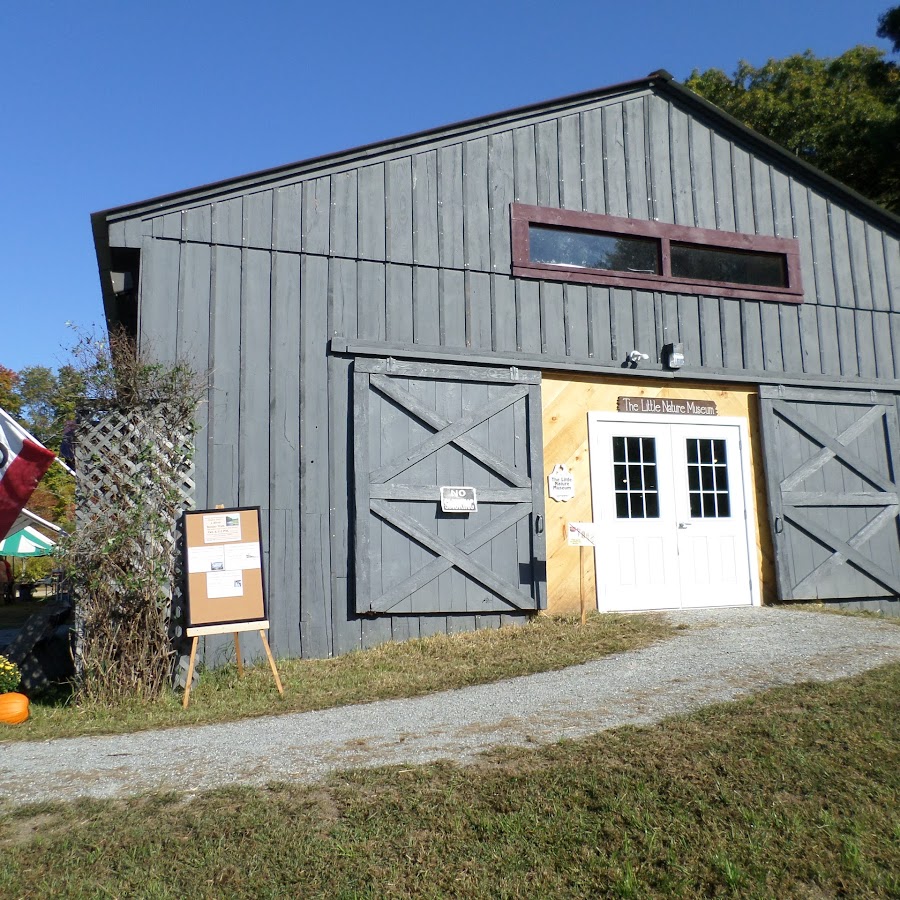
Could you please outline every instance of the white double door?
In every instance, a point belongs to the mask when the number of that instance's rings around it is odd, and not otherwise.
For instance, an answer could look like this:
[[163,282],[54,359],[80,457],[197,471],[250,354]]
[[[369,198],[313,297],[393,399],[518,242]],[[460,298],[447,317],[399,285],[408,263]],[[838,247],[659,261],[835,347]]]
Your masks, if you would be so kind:
[[589,412],[589,440],[593,514],[597,543],[595,551],[598,609],[614,611],[749,605],[758,601],[746,423],[740,419],[718,418],[712,422],[677,416],[648,416],[637,421],[629,416]]

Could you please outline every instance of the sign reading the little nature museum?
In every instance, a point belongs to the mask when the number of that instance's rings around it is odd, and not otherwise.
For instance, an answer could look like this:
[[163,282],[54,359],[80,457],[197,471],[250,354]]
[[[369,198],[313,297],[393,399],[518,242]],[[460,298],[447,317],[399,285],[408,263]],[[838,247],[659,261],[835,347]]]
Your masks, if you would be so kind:
[[616,411],[626,413],[640,413],[713,416],[717,416],[717,407],[714,401],[673,398],[643,397],[633,397],[619,396]]
[[441,486],[440,490],[441,510],[446,513],[462,513],[477,512],[477,504],[476,489],[472,487]]

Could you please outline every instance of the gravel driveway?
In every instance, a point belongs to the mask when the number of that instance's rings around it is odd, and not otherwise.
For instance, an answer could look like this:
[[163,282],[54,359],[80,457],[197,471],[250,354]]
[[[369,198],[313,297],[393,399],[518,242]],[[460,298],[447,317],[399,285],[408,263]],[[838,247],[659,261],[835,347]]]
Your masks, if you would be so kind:
[[663,643],[563,670],[404,700],[384,701],[330,710],[261,718],[221,725],[187,727],[128,735],[0,744],[0,801],[15,804],[86,796],[108,798],[166,789],[198,791],[234,783],[261,784],[271,781],[315,781],[333,770],[394,764],[415,764],[450,758],[462,761],[495,746],[540,744],[584,736],[623,724],[647,724],[706,705],[741,697],[778,684],[846,677],[900,658],[900,626],[873,620],[769,608],[672,612],[667,619],[691,626]]

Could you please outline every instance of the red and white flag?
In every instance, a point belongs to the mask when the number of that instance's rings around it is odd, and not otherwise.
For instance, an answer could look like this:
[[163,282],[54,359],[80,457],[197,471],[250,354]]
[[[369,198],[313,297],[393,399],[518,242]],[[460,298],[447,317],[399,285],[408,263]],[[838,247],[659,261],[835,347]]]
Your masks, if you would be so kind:
[[37,441],[8,414],[0,408],[0,540],[5,537],[42,477],[55,459],[55,454]]

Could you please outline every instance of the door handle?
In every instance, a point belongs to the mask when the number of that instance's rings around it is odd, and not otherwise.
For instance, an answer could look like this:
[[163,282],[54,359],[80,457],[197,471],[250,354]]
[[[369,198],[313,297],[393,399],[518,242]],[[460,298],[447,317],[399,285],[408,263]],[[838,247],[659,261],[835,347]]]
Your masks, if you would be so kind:
[[535,519],[535,534],[542,534],[544,530],[544,523],[543,516],[539,514]]

